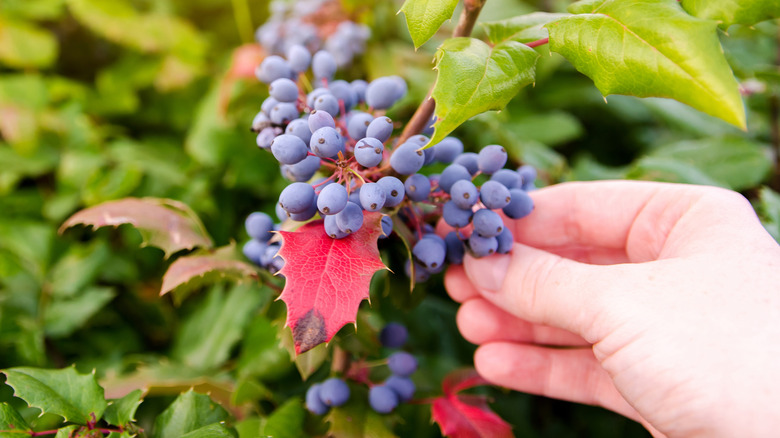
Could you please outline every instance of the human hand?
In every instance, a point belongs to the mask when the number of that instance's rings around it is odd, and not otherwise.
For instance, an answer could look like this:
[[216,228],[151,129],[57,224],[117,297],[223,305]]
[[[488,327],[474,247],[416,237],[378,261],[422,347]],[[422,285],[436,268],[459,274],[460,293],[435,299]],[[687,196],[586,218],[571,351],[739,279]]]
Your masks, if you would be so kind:
[[668,184],[618,181],[562,184],[531,192],[537,209],[529,216],[517,221],[506,220],[517,241],[511,254],[476,259],[466,255],[463,266],[450,267],[444,282],[452,298],[463,304],[458,314],[458,327],[466,339],[479,345],[474,364],[481,375],[497,385],[564,400],[599,405],[639,421],[657,436],[776,436],[780,426],[780,246],[765,232],[748,202],[739,194],[718,188]]

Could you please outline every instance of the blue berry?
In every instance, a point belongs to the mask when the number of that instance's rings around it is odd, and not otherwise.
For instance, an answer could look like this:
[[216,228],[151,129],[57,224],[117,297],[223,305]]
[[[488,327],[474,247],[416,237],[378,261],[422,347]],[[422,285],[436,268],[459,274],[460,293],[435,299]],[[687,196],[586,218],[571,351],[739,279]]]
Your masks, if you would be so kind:
[[343,146],[343,139],[336,129],[327,126],[319,129],[312,133],[309,145],[313,153],[322,158],[329,158],[337,156],[338,152],[342,150]]
[[349,400],[350,394],[349,386],[342,380],[334,377],[326,380],[322,383],[319,392],[320,398],[325,405],[335,407],[343,405]]
[[319,79],[332,80],[337,68],[336,61],[330,53],[324,50],[320,50],[314,54],[312,61],[312,68],[315,78]]
[[474,255],[474,256],[478,258],[493,254],[498,250],[498,242],[496,237],[483,237],[475,232],[469,237],[468,242],[469,248]]
[[400,89],[400,84],[398,80],[391,77],[381,77],[371,82],[366,89],[366,103],[372,108],[376,110],[386,109],[391,107],[405,92]]
[[390,388],[383,385],[378,385],[372,387],[369,391],[369,404],[374,411],[381,414],[386,414],[392,412],[397,406],[399,402],[399,396]]
[[509,189],[521,187],[521,178],[518,172],[514,171],[510,169],[500,169],[493,173],[491,177],[491,181],[496,181],[502,184]]
[[312,57],[308,49],[300,45],[296,44],[291,46],[287,49],[286,56],[289,65],[292,71],[296,73],[301,73],[306,71],[309,67]]
[[289,213],[304,213],[314,202],[315,193],[312,186],[303,182],[296,182],[287,186],[281,193],[279,199],[279,204]]
[[338,226],[335,215],[329,215],[324,217],[324,230],[328,236],[334,239],[340,239],[345,237],[350,234],[341,230]]
[[306,408],[314,414],[319,415],[324,415],[330,408],[321,400],[320,396],[321,384],[314,384],[307,390],[305,400]]
[[514,243],[513,234],[509,229],[505,227],[503,231],[495,238],[497,238],[498,246],[496,251],[501,254],[505,254],[510,252],[512,248]]
[[489,145],[480,150],[478,157],[478,166],[480,171],[485,174],[491,174],[504,167],[508,157],[506,150],[501,145]]
[[480,197],[479,192],[474,184],[468,179],[457,180],[451,187],[450,192],[452,201],[460,208],[468,211],[472,206],[476,204]]
[[448,263],[452,265],[458,265],[462,264],[463,258],[465,254],[465,248],[463,243],[458,236],[456,232],[452,231],[447,234],[445,239],[447,254],[446,258]]
[[270,83],[279,78],[289,78],[293,76],[292,70],[286,60],[279,56],[272,55],[265,58],[256,70],[256,75],[261,82]]
[[406,194],[412,201],[419,202],[427,200],[431,190],[431,184],[429,179],[425,175],[419,174],[413,174],[408,177],[404,183],[405,190]]
[[413,143],[404,143],[394,149],[390,159],[390,164],[393,169],[400,174],[405,175],[409,175],[418,172],[423,166],[425,160],[423,152],[419,150],[419,146]]
[[328,88],[333,96],[336,97],[337,101],[342,101],[347,112],[357,103],[357,97],[347,81],[341,80],[336,80],[329,83]]
[[405,193],[404,183],[401,182],[398,178],[391,176],[386,176],[379,179],[376,183],[381,187],[382,187],[386,194],[386,200],[384,206],[390,208],[397,206],[403,201]]
[[375,138],[384,143],[384,142],[388,140],[392,133],[393,129],[393,124],[391,119],[387,117],[378,117],[371,122],[367,128],[366,132],[366,136]]
[[347,132],[352,139],[361,139],[366,137],[367,128],[374,119],[373,115],[362,112],[357,112],[357,114],[353,114],[347,124]]
[[272,107],[269,117],[274,124],[284,125],[299,117],[300,114],[295,103],[280,102]]
[[432,239],[420,239],[414,246],[412,252],[414,256],[423,267],[427,269],[435,269],[439,267],[443,264],[446,254],[446,248],[442,245]]
[[266,248],[265,244],[255,239],[251,239],[245,243],[242,249],[243,254],[251,261],[257,265],[262,266],[262,255]]
[[317,202],[317,206],[320,212],[326,215],[335,215],[344,209],[348,201],[348,195],[345,187],[339,184],[327,184],[320,192]]
[[283,165],[283,174],[288,180],[298,182],[305,182],[312,178],[314,174],[318,171],[321,165],[321,161],[319,157],[313,156],[306,156],[304,159],[297,163],[290,165]]
[[453,163],[444,169],[439,179],[439,187],[447,193],[450,193],[451,188],[454,183],[460,180],[471,180],[471,175],[466,167],[462,166],[463,165]]
[[296,102],[298,97],[299,90],[297,84],[291,80],[286,78],[279,78],[272,82],[269,87],[269,95],[280,102]]
[[321,111],[314,110],[310,114],[307,120],[308,125],[312,133],[324,127],[335,128],[336,125],[332,115],[325,111]]
[[305,144],[309,144],[311,136],[311,131],[308,125],[308,121],[302,118],[298,118],[290,122],[285,129],[285,133],[297,136],[303,140]]
[[262,212],[253,212],[245,219],[245,227],[249,236],[262,242],[266,242],[273,236],[272,232],[274,229],[274,223],[270,216]]
[[386,198],[386,194],[383,187],[376,183],[365,183],[361,188],[359,197],[361,204],[366,211],[377,211],[384,207]]
[[379,140],[370,137],[366,137],[357,142],[354,148],[354,155],[356,160],[361,166],[368,167],[372,167],[376,166],[381,162],[383,157],[384,145]]
[[280,102],[270,96],[264,100],[261,106],[261,112],[265,113],[266,115],[270,115],[270,113],[273,107],[279,103]]
[[491,237],[496,236],[502,232],[504,228],[503,220],[496,212],[486,209],[480,209],[475,212],[472,221],[474,231],[483,237]]
[[479,171],[478,158],[478,154],[471,152],[467,152],[462,154],[455,158],[453,162],[455,164],[459,164],[466,168],[471,175],[477,174],[475,173]]
[[535,168],[529,165],[522,165],[517,171],[521,178],[522,184],[524,186],[531,184],[534,182],[537,176],[537,172]]
[[278,161],[283,164],[294,164],[303,160],[308,154],[308,149],[305,143],[299,137],[288,134],[283,134],[276,137],[271,144],[271,152]]
[[455,204],[454,201],[450,200],[443,205],[442,210],[442,217],[447,224],[455,228],[461,228],[467,226],[471,221],[473,214],[472,210],[468,209],[462,209]]
[[344,209],[335,216],[339,228],[343,231],[350,234],[359,230],[363,223],[363,209],[357,204],[352,202],[348,202]]
[[403,377],[408,377],[416,371],[418,364],[416,358],[409,353],[401,351],[392,354],[388,359],[388,366],[393,374]]
[[416,388],[412,380],[407,377],[403,377],[395,375],[388,378],[383,384],[393,390],[398,396],[400,402],[405,402],[411,400],[414,395]]
[[380,235],[380,239],[382,238],[386,238],[392,233],[393,229],[393,222],[391,217],[389,216],[383,216],[381,220],[382,233],[383,233],[381,237]]
[[270,148],[275,138],[282,133],[281,128],[275,127],[267,127],[263,129],[259,133],[256,138],[256,142],[257,146],[263,149],[267,149]]
[[365,102],[365,95],[368,84],[367,82],[361,79],[358,79],[351,82],[350,85],[355,93],[357,97],[359,103]]
[[532,212],[534,208],[534,204],[532,198],[525,191],[518,189],[510,189],[511,200],[510,203],[502,209],[502,210],[507,217],[514,219],[519,219],[526,216]]
[[399,348],[407,342],[408,338],[408,331],[404,325],[394,322],[386,324],[380,333],[379,338],[382,345],[389,348]]
[[436,160],[443,163],[448,164],[452,163],[459,155],[463,153],[464,147],[463,143],[458,139],[454,137],[447,137],[433,147],[436,149]]
[[326,93],[321,95],[315,99],[314,104],[314,109],[320,111],[324,111],[328,112],[331,116],[336,117],[340,114],[340,107],[337,98],[330,93]]
[[484,182],[480,188],[480,199],[485,206],[490,209],[500,209],[508,205],[511,199],[511,195],[508,188],[499,182],[490,180],[490,181]]

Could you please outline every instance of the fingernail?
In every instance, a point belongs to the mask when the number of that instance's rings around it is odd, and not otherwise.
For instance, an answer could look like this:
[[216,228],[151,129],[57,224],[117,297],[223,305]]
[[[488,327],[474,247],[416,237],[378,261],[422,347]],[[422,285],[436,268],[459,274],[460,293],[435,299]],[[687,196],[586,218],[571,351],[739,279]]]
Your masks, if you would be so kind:
[[491,292],[496,292],[501,289],[508,270],[510,265],[511,259],[511,255],[495,255],[479,258],[475,258],[469,255],[464,262],[464,266],[468,277],[475,286],[483,290]]

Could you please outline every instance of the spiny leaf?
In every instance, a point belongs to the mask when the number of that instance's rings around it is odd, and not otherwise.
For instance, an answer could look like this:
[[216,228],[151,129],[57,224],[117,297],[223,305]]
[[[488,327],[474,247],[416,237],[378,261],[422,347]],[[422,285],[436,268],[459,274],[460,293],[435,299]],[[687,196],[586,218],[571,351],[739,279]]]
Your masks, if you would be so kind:
[[235,434],[223,424],[215,424],[217,423],[205,426],[184,434],[179,438],[235,438]]
[[258,276],[254,266],[237,259],[234,245],[231,244],[208,252],[181,256],[170,265],[163,277],[160,296],[172,292],[176,301],[179,302],[193,291],[210,284],[228,280],[236,281]]
[[365,213],[364,224],[359,231],[342,239],[334,239],[326,235],[322,221],[311,222],[301,227],[295,232],[281,231],[283,242],[278,254],[286,261],[280,273],[287,279],[280,298],[287,306],[287,324],[292,330],[296,354],[301,353],[330,340],[341,327],[356,320],[357,311],[361,302],[369,297],[369,287],[372,275],[378,270],[386,268],[379,256],[377,240],[381,233],[381,213]]
[[17,367],[1,371],[7,376],[7,384],[14,389],[14,395],[24,400],[31,406],[39,408],[45,413],[50,413],[62,416],[67,421],[84,425],[91,421],[100,420],[107,405],[104,396],[104,390],[98,384],[94,374],[79,374],[74,367],[55,370],[24,367]]
[[156,198],[127,198],[118,200],[106,202],[78,212],[66,220],[59,230],[60,234],[70,227],[81,224],[90,225],[96,228],[108,226],[116,227],[123,224],[130,224],[137,228],[144,240],[144,245],[150,245],[162,249],[165,253],[166,257],[178,251],[185,249],[191,249],[198,246],[210,248],[213,244],[204,227],[194,212],[184,204],[175,200]]
[[106,409],[105,414],[105,419],[109,424],[117,426],[124,426],[133,421],[135,417],[135,412],[142,401],[143,391],[139,389],[131,392],[119,399],[112,400]]
[[592,0],[573,4],[569,11],[579,14],[563,18],[547,25],[550,35],[550,50],[561,54],[581,72],[591,78],[603,95],[623,94],[641,97],[665,97],[674,99],[745,129],[745,112],[736,81],[724,56],[717,36],[715,22],[692,17],[683,11],[676,0],[637,0],[628,2],[617,0]]
[[489,41],[494,44],[510,40],[522,43],[526,43],[539,40],[548,37],[548,31],[543,27],[548,23],[567,16],[570,14],[558,13],[535,12],[530,14],[522,15],[503,20],[481,23],[487,34]]
[[197,393],[191,390],[178,396],[171,405],[156,418],[153,438],[179,438],[202,427],[225,421],[229,418],[228,412],[219,405],[213,402],[209,396]]
[[436,101],[435,112],[437,118],[434,134],[428,146],[436,144],[469,118],[489,110],[500,110],[513,98],[522,87],[533,82],[535,77],[535,64],[539,55],[531,48],[515,41],[505,41],[492,47],[482,41],[471,38],[452,38],[445,41],[436,52],[437,79],[432,92],[432,98]]
[[715,20],[721,22],[721,26],[726,28],[733,24],[739,24],[752,25],[762,21],[780,17],[780,2],[775,0],[682,0],[681,5],[688,13],[699,18]]
[[17,411],[7,403],[0,403],[0,438],[14,438],[30,436],[32,429]]
[[436,33],[443,23],[451,18],[459,0],[406,0],[403,5],[400,11],[404,13],[409,31],[416,49],[426,42]]
[[432,420],[439,424],[444,436],[459,438],[471,438],[475,437],[494,438],[514,437],[510,425],[489,409],[485,396],[467,395],[459,395],[458,392],[472,387],[488,384],[472,368],[470,370],[459,370],[449,374],[442,384],[444,395],[435,399],[432,406]]

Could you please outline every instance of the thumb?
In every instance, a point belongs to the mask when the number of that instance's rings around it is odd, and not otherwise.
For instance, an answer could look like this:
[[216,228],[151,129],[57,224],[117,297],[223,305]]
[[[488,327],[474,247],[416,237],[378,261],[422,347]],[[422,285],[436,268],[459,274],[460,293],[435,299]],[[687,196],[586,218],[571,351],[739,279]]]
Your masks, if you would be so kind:
[[482,296],[507,312],[531,322],[565,329],[591,340],[594,335],[598,337],[592,330],[597,317],[612,313],[604,311],[618,304],[616,297],[628,285],[636,285],[639,278],[641,266],[636,264],[605,265],[591,265],[573,261],[545,251],[521,244],[515,243],[510,254],[477,258],[467,255],[464,260],[464,267],[468,278]]

